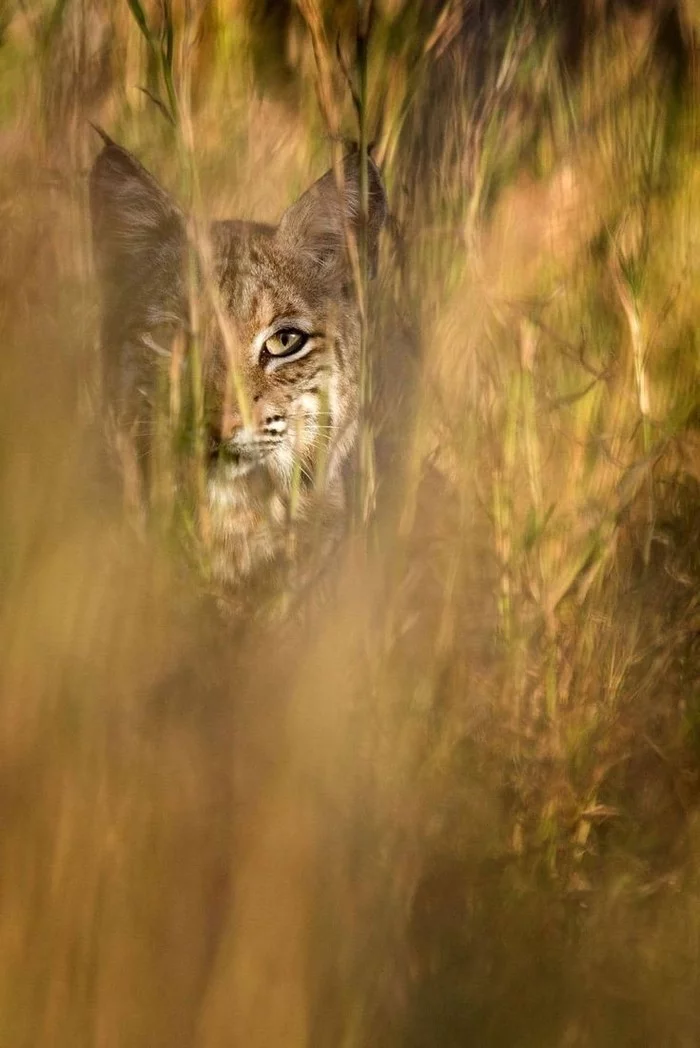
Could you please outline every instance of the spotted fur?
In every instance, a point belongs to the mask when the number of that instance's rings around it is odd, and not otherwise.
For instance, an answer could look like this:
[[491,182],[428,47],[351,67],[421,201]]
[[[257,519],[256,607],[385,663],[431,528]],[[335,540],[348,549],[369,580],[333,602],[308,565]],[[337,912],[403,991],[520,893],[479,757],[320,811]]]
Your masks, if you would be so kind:
[[[360,321],[347,243],[360,235],[359,166],[356,155],[345,158],[342,193],[330,171],[285,212],[277,226],[238,221],[214,222],[194,246],[184,214],[133,156],[104,136],[105,145],[91,172],[91,207],[96,266],[102,289],[102,343],[106,389],[123,433],[131,433],[141,462],[149,459],[148,412],[152,408],[157,358],[171,354],[176,331],[188,329],[193,317],[187,279],[188,260],[196,256],[199,274],[196,315],[199,319],[207,431],[207,517],[214,575],[223,582],[238,583],[289,550],[290,522],[330,526],[343,516],[342,473],[355,439],[359,406]],[[387,205],[378,172],[369,161],[369,212],[365,240],[372,265]],[[297,331],[303,348],[288,358],[271,354],[266,348],[280,331]]]

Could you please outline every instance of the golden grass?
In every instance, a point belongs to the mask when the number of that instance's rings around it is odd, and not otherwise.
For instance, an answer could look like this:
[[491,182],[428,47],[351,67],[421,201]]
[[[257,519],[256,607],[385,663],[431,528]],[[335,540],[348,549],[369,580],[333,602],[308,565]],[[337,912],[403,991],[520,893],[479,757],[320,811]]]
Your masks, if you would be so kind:
[[[368,338],[367,425],[376,464],[376,513],[349,536],[332,605],[307,609],[292,623],[223,624],[168,528],[136,529],[121,507],[120,483],[104,443],[96,359],[97,299],[91,273],[84,176],[98,146],[85,118],[100,121],[186,199],[195,177],[207,213],[271,219],[332,159],[322,113],[337,135],[359,133],[343,66],[353,69],[354,10],[343,8],[340,64],[324,5],[304,2],[285,27],[286,62],[259,62],[261,28],[248,4],[165,7],[173,32],[172,64],[161,58],[157,7],[143,9],[154,38],[148,45],[128,6],[67,3],[19,7],[0,42],[0,329],[2,333],[0,484],[0,696],[0,1048],[148,1046],[514,1046],[695,1045],[699,1038],[698,759],[700,740],[698,249],[697,109],[691,81],[675,86],[671,70],[615,24],[590,45],[576,73],[562,74],[553,29],[503,22],[480,53],[453,3],[433,22],[416,5],[380,3],[370,42],[362,120],[382,159],[398,230],[386,237]],[[179,112],[173,128],[139,86]]]

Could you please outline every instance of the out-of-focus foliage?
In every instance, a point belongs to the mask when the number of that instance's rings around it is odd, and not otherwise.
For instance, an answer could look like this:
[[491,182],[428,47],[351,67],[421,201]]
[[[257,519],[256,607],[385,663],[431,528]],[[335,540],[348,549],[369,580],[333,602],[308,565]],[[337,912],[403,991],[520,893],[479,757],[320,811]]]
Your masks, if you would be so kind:
[[370,27],[366,93],[359,115],[383,167],[394,218],[384,244],[372,329],[373,399],[366,412],[377,454],[376,515],[339,552],[338,593],[320,608],[314,600],[289,623],[222,623],[165,510],[141,529],[122,509],[120,483],[104,439],[96,348],[98,314],[85,207],[86,171],[100,144],[87,120],[99,122],[190,204],[193,175],[207,213],[272,220],[325,167],[337,139],[358,139],[356,3],[26,1],[0,9],[0,293],[2,442],[0,446],[0,1048],[304,1046],[695,1046],[700,1040],[700,804],[700,416],[697,6],[691,2],[377,1]]

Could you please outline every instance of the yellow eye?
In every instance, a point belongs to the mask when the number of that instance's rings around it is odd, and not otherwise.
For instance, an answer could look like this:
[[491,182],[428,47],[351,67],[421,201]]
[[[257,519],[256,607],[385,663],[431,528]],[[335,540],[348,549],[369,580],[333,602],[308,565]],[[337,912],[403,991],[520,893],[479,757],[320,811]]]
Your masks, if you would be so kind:
[[292,329],[287,329],[279,331],[267,339],[264,345],[264,349],[272,356],[277,357],[282,357],[293,354],[302,348],[307,339],[307,335],[302,332]]

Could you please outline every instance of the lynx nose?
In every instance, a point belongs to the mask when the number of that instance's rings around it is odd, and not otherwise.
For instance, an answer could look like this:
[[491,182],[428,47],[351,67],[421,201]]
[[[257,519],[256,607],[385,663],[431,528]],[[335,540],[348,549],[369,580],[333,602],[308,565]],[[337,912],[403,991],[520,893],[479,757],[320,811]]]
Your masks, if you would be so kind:
[[243,427],[243,418],[238,410],[225,413],[219,421],[218,428],[219,442],[226,442],[232,440],[239,432]]
[[209,444],[210,449],[214,454],[222,444],[230,443],[243,428],[243,421],[240,412],[236,411],[231,411],[226,413],[214,420],[210,420],[207,427]]

